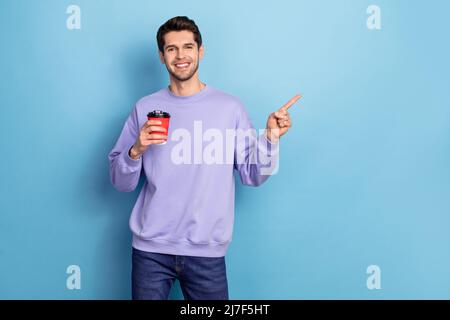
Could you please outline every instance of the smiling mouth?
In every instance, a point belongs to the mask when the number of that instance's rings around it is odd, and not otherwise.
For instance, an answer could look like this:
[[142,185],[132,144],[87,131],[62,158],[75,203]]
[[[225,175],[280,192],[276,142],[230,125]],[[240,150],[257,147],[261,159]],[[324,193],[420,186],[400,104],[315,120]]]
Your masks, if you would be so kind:
[[191,63],[181,63],[179,64],[175,64],[176,69],[183,70],[188,68],[190,64]]

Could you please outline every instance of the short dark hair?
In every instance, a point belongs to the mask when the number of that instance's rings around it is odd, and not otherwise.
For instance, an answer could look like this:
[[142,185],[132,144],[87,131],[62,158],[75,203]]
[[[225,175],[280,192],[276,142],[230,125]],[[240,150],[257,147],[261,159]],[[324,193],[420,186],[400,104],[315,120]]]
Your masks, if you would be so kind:
[[202,37],[197,25],[195,24],[194,20],[189,19],[187,16],[177,16],[172,18],[167,21],[162,25],[160,27],[157,33],[157,41],[158,47],[160,52],[164,53],[164,44],[165,46],[164,35],[167,33],[173,31],[181,31],[185,30],[193,32],[194,36],[194,39],[198,46],[199,49],[202,44]]

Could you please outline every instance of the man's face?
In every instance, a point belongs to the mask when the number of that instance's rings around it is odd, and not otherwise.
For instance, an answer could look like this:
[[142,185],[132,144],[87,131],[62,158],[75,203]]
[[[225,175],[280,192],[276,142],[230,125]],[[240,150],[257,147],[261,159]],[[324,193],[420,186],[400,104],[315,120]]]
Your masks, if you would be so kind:
[[161,62],[165,64],[167,69],[171,76],[179,81],[186,81],[192,78],[197,71],[199,66],[199,60],[203,58],[203,53],[204,51],[203,44],[199,49],[194,39],[194,34],[190,31],[184,30],[182,31],[172,31],[164,35],[165,42],[164,47],[164,54],[159,52]]

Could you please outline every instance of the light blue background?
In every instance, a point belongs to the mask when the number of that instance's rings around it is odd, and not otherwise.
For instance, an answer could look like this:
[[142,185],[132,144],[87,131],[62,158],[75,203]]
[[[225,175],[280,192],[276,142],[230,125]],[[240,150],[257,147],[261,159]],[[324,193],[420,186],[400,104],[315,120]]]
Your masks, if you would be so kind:
[[[109,182],[107,154],[113,146],[132,107],[139,98],[168,85],[167,72],[158,60],[155,36],[159,26],[174,15],[188,15],[199,25],[205,44],[205,57],[200,67],[200,80],[242,98],[256,127],[264,128],[267,116],[299,91],[305,96],[290,109],[294,125],[281,142],[280,171],[259,188],[237,186],[234,238],[226,258],[231,299],[450,299],[450,86],[449,1],[328,0],[316,1],[118,1],[2,0],[0,4],[1,132],[0,299],[129,299],[131,262],[129,215],[143,181],[133,193],[118,193]],[[374,32],[366,28],[367,8],[371,3],[381,6],[382,29]],[[66,8],[72,3],[81,7],[81,30],[66,29]],[[81,290],[66,289],[66,267],[72,264],[81,266]],[[381,290],[368,290],[366,267],[377,264],[381,269]],[[178,284],[171,293],[173,300],[182,298]]]

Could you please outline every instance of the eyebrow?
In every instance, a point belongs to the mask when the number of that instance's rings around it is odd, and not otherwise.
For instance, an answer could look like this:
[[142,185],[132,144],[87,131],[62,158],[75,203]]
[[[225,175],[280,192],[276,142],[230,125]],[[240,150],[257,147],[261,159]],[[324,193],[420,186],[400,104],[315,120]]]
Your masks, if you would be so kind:
[[[173,47],[177,48],[177,46],[172,44],[168,45],[164,48],[167,49]],[[182,46],[187,46],[192,45],[190,46],[195,46],[195,44],[191,42],[189,43],[182,44],[184,45]]]

